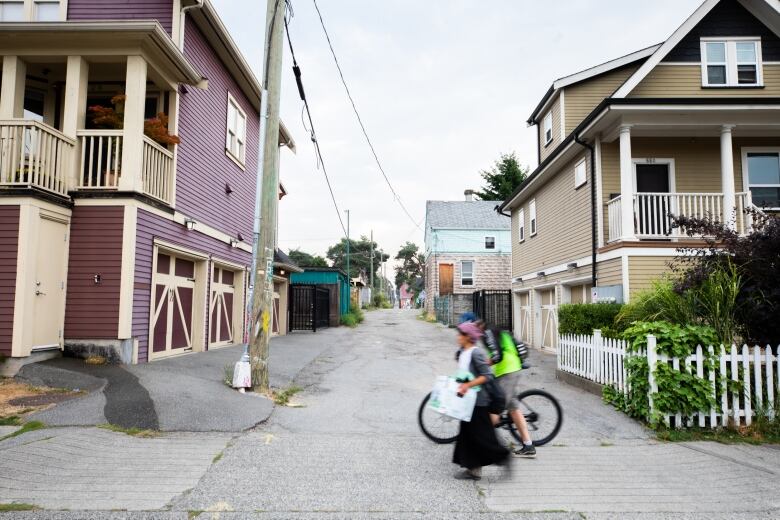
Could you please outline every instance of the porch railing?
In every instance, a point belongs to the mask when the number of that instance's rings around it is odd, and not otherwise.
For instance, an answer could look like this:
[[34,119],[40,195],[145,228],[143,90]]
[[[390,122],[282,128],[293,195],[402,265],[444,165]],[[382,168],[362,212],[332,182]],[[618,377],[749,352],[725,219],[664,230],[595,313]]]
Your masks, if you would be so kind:
[[684,230],[677,228],[672,228],[672,220],[671,215],[698,218],[709,218],[719,221],[723,221],[723,193],[635,193],[634,198],[634,210],[636,226],[636,236],[640,238],[657,238],[686,236]]
[[618,196],[610,200],[607,205],[608,211],[608,219],[609,231],[608,238],[610,242],[618,240],[622,237],[622,197],[618,195]]
[[75,142],[49,126],[35,121],[21,121],[0,121],[0,186],[29,187],[37,188],[61,195],[68,195],[68,175]]
[[121,163],[123,130],[84,130],[76,132],[80,142],[81,154],[78,189],[105,189],[114,190],[118,189],[121,172]]
[[166,149],[148,137],[144,135],[143,150],[144,159],[143,163],[142,180],[144,193],[150,196],[170,204],[172,200],[174,176],[174,157],[172,152]]

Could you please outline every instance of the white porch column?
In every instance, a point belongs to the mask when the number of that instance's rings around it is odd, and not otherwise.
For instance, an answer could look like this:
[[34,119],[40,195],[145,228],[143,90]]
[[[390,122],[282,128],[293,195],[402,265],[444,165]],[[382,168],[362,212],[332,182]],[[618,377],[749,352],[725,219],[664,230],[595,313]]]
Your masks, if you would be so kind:
[[[62,126],[62,133],[77,141],[77,130],[85,128],[87,104],[88,79],[89,65],[81,56],[68,56],[67,61],[66,82],[65,87]],[[80,144],[77,142],[76,153],[73,154],[69,182],[71,189],[75,189],[80,183]]]
[[635,240],[634,213],[634,190],[632,154],[631,145],[631,125],[624,125],[620,127],[620,171],[621,193],[621,213],[622,235],[622,240]]
[[121,174],[119,185],[120,191],[142,191],[142,179],[144,120],[147,74],[147,64],[142,56],[128,56],[127,62],[124,115],[123,144],[121,163]]
[[0,92],[0,120],[23,118],[24,110],[24,99],[26,79],[26,63],[17,56],[4,56],[2,68],[2,86]]
[[729,228],[735,229],[737,216],[735,215],[736,203],[732,138],[732,130],[735,125],[723,125],[721,131],[721,174],[722,190],[724,195],[723,202],[723,221]]

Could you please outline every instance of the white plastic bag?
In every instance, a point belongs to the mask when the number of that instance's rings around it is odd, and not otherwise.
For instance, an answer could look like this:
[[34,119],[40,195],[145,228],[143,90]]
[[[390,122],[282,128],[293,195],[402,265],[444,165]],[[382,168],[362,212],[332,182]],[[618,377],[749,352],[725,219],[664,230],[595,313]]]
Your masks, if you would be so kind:
[[251,370],[250,363],[245,361],[238,361],[234,367],[232,387],[240,389],[251,387]]
[[470,422],[476,402],[477,394],[476,390],[470,389],[462,398],[457,394],[460,384],[453,377],[439,376],[437,378],[428,403],[429,407],[440,413],[465,422]]

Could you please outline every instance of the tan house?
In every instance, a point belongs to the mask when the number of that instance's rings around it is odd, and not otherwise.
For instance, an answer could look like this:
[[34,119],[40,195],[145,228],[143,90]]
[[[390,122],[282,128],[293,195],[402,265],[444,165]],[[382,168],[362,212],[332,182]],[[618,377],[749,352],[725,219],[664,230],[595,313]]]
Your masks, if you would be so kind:
[[530,116],[529,123],[538,127],[540,165],[499,209],[512,214],[512,280],[516,333],[531,345],[556,350],[558,305],[569,302],[626,301],[664,273],[681,246],[702,244],[671,228],[670,214],[716,218],[745,234],[751,222],[743,210],[755,206],[770,210],[780,209],[780,3],[769,0],[707,0],[664,42],[555,81]]

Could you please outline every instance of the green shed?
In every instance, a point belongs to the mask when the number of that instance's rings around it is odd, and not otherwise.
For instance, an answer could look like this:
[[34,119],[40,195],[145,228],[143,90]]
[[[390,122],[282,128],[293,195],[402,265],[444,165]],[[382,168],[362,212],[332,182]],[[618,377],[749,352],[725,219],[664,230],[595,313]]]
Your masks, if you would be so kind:
[[332,297],[331,301],[338,301],[339,316],[343,316],[349,312],[349,285],[348,278],[345,272],[337,268],[305,268],[303,273],[292,273],[291,278],[292,285],[298,284],[317,285],[327,286],[338,296],[338,300]]

